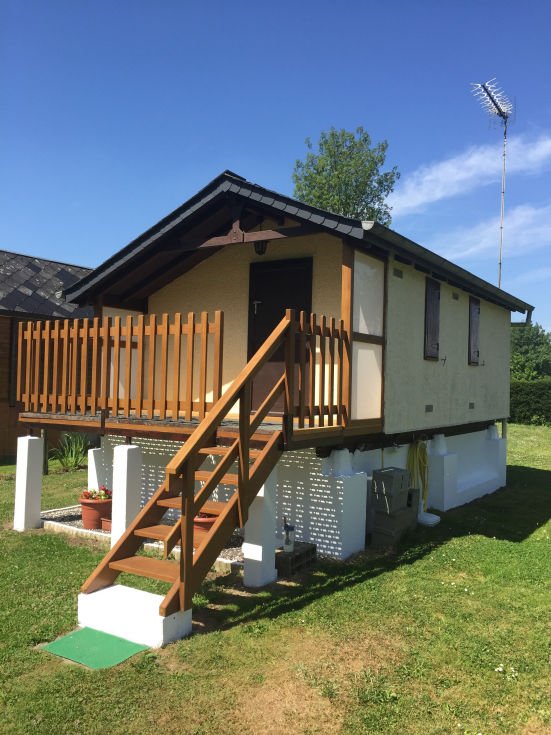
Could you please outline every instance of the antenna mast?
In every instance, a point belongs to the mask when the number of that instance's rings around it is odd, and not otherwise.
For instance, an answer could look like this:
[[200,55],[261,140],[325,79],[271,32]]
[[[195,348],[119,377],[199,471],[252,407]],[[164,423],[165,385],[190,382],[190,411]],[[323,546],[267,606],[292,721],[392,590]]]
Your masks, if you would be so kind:
[[506,159],[507,127],[508,120],[513,111],[513,105],[501,89],[497,86],[495,77],[484,83],[473,83],[473,94],[478,97],[484,110],[490,114],[499,117],[503,122],[504,129],[502,182],[501,203],[500,230],[499,258],[498,275],[498,287],[501,286],[502,254],[503,234],[504,206],[505,189]]

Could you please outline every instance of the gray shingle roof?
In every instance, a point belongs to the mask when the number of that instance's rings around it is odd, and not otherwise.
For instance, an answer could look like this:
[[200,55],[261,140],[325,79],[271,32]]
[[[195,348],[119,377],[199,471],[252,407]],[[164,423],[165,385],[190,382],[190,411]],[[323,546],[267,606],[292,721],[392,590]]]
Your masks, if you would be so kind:
[[75,304],[69,303],[56,295],[90,273],[92,269],[12,252],[0,249],[0,313],[5,312],[47,316],[62,318],[78,318],[91,315],[91,309],[79,307]]

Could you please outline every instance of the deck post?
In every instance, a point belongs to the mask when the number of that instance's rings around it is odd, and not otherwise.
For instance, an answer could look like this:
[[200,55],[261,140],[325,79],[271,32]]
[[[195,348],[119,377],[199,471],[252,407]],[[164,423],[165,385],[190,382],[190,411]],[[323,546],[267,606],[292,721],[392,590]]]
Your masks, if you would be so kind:
[[141,448],[135,445],[120,445],[114,448],[113,459],[113,488],[111,546],[115,544],[124,533],[129,524],[133,521],[140,509],[142,455]]
[[245,586],[258,587],[271,583],[277,579],[277,571],[275,567],[277,470],[273,470],[253,501],[248,512],[248,519],[245,525],[245,540],[242,547],[244,556],[244,573],[243,582]]
[[26,436],[18,438],[17,451],[14,520],[14,530],[21,531],[40,527],[41,523],[40,515],[41,505],[44,440],[38,437]]

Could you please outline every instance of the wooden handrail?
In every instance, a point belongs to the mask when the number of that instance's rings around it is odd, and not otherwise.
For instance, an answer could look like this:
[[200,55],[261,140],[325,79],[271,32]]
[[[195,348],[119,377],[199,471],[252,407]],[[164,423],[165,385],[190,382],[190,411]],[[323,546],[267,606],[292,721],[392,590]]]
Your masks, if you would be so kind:
[[207,417],[194,432],[190,438],[168,464],[166,469],[168,475],[175,475],[179,474],[185,461],[199,451],[234,405],[246,384],[251,381],[261,368],[279,347],[282,343],[291,320],[286,315],[280,322],[257,352],[241,371],[230,386],[212,408]]

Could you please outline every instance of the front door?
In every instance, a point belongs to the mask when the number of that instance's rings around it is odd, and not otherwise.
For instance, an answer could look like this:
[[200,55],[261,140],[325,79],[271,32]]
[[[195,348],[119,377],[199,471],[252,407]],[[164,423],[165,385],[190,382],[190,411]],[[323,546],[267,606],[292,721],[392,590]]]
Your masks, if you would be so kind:
[[[248,350],[248,360],[254,355],[284,316],[287,308],[295,309],[297,313],[301,311],[311,312],[312,302],[312,258],[295,259],[252,263],[250,267]],[[274,353],[268,363],[262,368],[254,382],[252,398],[252,409],[258,408],[284,371],[284,345]],[[280,414],[283,412],[284,400],[282,396],[274,406],[272,413]]]

